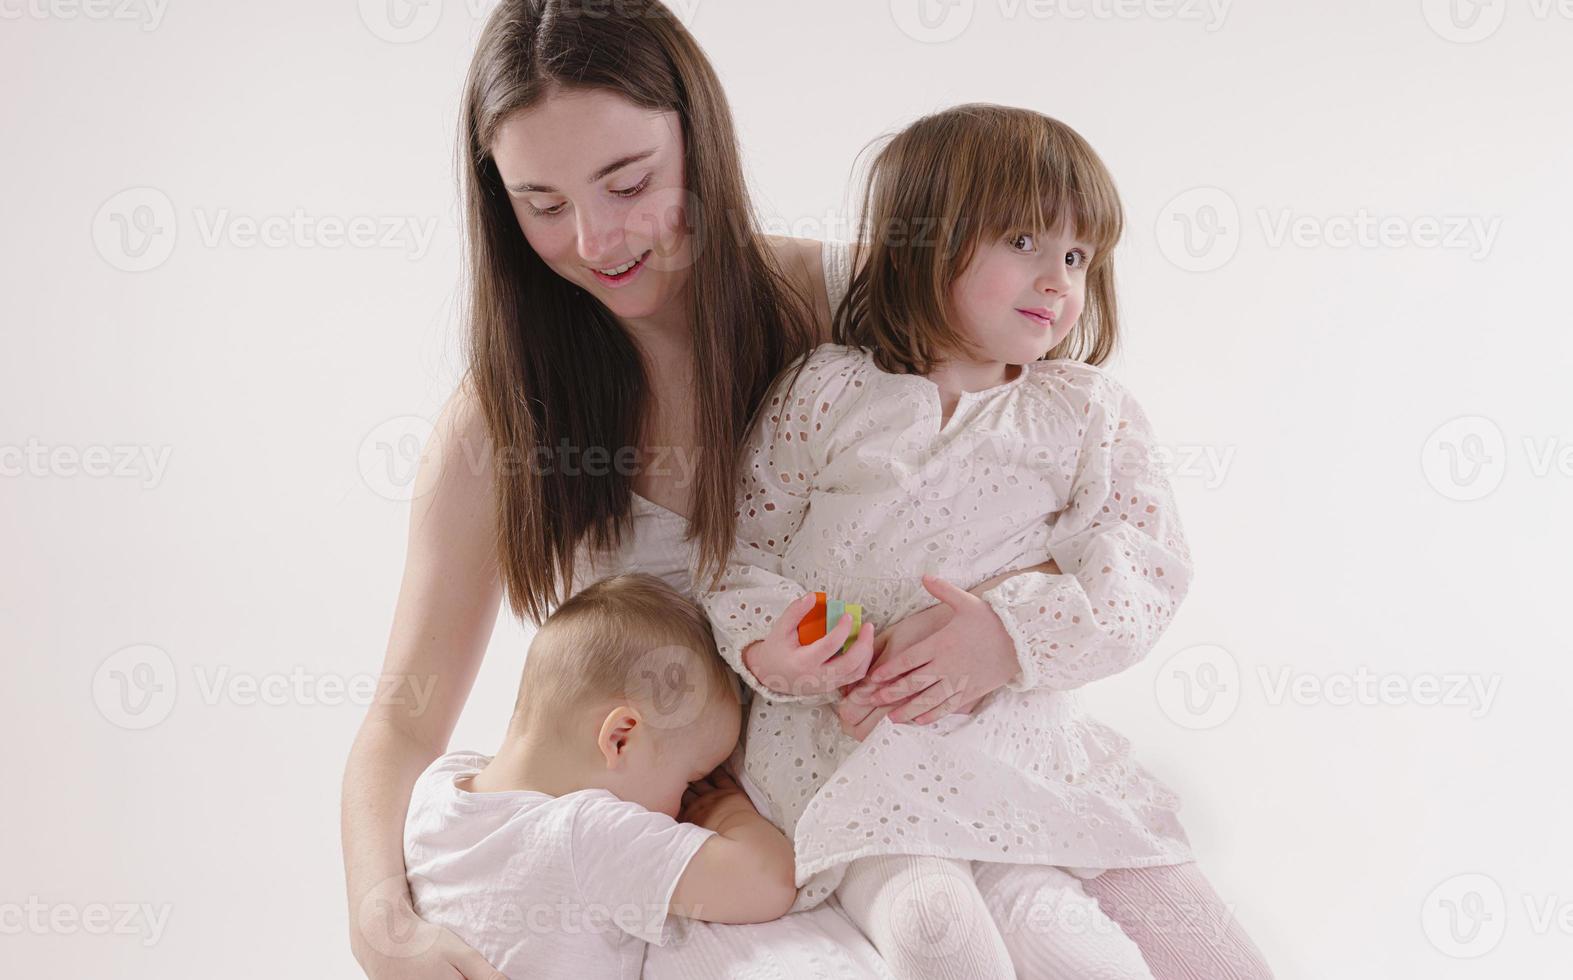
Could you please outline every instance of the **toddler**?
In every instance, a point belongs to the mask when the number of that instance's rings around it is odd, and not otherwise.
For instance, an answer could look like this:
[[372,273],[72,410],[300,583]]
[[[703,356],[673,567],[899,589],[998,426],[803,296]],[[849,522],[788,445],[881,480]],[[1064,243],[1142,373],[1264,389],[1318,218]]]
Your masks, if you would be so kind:
[[638,980],[647,942],[665,946],[674,936],[674,917],[738,923],[767,921],[783,914],[796,896],[791,842],[758,813],[722,765],[738,741],[742,715],[736,678],[717,654],[709,624],[694,603],[652,575],[634,573],[601,580],[568,599],[545,621],[530,645],[506,740],[494,757],[459,751],[439,757],[416,782],[405,826],[405,864],[416,911],[424,920],[450,929],[509,977]]

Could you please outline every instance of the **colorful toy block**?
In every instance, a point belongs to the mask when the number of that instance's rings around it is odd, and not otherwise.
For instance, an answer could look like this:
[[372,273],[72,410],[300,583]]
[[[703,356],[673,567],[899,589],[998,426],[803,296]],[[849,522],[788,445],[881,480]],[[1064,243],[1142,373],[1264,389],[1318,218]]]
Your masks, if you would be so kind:
[[815,592],[815,606],[798,624],[798,636],[801,645],[808,645],[824,637],[832,630],[843,614],[852,616],[852,630],[838,654],[847,652],[856,639],[862,624],[862,610],[860,605],[839,600],[828,599],[825,592]]

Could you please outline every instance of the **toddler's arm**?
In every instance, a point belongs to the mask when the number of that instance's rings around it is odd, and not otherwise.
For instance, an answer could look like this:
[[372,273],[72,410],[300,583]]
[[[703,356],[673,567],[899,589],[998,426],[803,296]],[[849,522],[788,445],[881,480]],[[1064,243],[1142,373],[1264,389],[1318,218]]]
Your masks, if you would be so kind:
[[755,810],[745,793],[724,770],[718,768],[708,779],[694,784],[685,797],[680,819],[716,831],[689,862],[672,895],[668,913],[688,918],[721,923],[754,923],[772,920],[786,913],[796,899],[794,852],[791,841]]

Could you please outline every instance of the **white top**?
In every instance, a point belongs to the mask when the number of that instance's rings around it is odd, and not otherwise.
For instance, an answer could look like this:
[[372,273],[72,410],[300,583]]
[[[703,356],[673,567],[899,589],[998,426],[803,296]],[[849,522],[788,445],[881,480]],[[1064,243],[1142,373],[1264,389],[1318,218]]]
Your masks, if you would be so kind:
[[[693,583],[697,571],[698,549],[696,542],[684,540],[690,524],[687,518],[634,492],[629,526],[621,536],[619,547],[594,550],[582,542],[577,549],[574,581],[569,594],[575,594],[600,578],[623,573],[646,572],[655,575],[686,596],[693,596]],[[822,250],[822,267],[832,314],[847,291],[850,275],[850,250],[846,244],[826,242]],[[727,765],[759,811],[770,818],[768,799],[758,790],[743,767],[746,739],[746,729]],[[743,687],[743,704],[748,706],[753,690]]]
[[630,524],[621,536],[620,547],[594,550],[582,541],[576,553],[574,582],[568,594],[573,595],[600,578],[632,572],[646,572],[660,578],[684,595],[692,595],[691,572],[697,557],[697,544],[683,540],[690,524],[685,517],[635,493],[632,497]]
[[[864,351],[828,344],[813,352],[790,395],[780,379],[749,451],[740,494],[738,540],[720,591],[699,596],[714,623],[721,652],[755,693],[747,726],[745,772],[769,800],[772,819],[795,840],[799,896],[795,909],[815,906],[839,883],[846,862],[864,855],[898,853],[1093,869],[1173,864],[1191,860],[1190,845],[1176,817],[1179,798],[1131,759],[1126,739],[1083,714],[1073,688],[1124,669],[1147,654],[1172,617],[1190,582],[1190,557],[1144,413],[1129,393],[1100,368],[1069,360],[1035,361],[1010,382],[964,395],[942,426],[938,386],[922,376],[885,373]],[[806,590],[863,605],[864,619],[885,627],[936,602],[920,581],[929,572],[967,589],[1001,573],[1042,563],[1052,557],[1064,574],[1021,574],[984,594],[1016,643],[1022,673],[982,701],[972,716],[952,715],[926,726],[882,721],[861,744],[842,733],[829,696],[788,696],[768,691],[743,665],[739,651],[768,633],[778,613]],[[845,262],[845,246],[827,246],[826,271]]]
[[427,921],[450,929],[508,977],[639,980],[647,942],[662,946],[679,935],[686,920],[667,914],[669,901],[688,862],[715,831],[677,821],[598,788],[555,796],[533,791],[474,793],[458,789],[454,781],[480,771],[491,759],[475,753],[457,752],[439,757],[416,782],[405,826],[405,861],[416,912]]
[[[575,594],[597,579],[617,574],[643,571],[657,576],[685,595],[692,595],[692,582],[697,560],[697,544],[683,540],[690,526],[687,518],[635,493],[632,498],[630,526],[621,537],[620,547],[595,551],[582,542],[576,553],[576,570],[570,594]],[[832,313],[846,293],[850,275],[850,250],[846,244],[826,242],[822,251],[822,266]]]

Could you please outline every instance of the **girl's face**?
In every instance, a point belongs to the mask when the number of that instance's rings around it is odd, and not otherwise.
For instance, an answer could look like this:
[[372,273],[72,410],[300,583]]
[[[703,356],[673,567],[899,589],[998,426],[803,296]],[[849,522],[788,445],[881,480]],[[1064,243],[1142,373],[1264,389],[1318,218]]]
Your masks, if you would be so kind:
[[693,256],[685,218],[684,144],[678,114],[644,110],[618,94],[597,90],[560,90],[535,107],[512,115],[499,129],[491,149],[521,229],[532,248],[554,272],[595,296],[621,321],[639,320],[667,309],[683,297]]
[[973,342],[983,361],[1005,364],[1025,364],[1038,359],[1068,336],[1084,306],[1087,267],[1092,258],[1092,246],[1076,239],[1068,219],[1052,232],[1040,235],[1013,233],[997,240],[980,242],[968,267],[951,286],[950,296],[952,323]]

